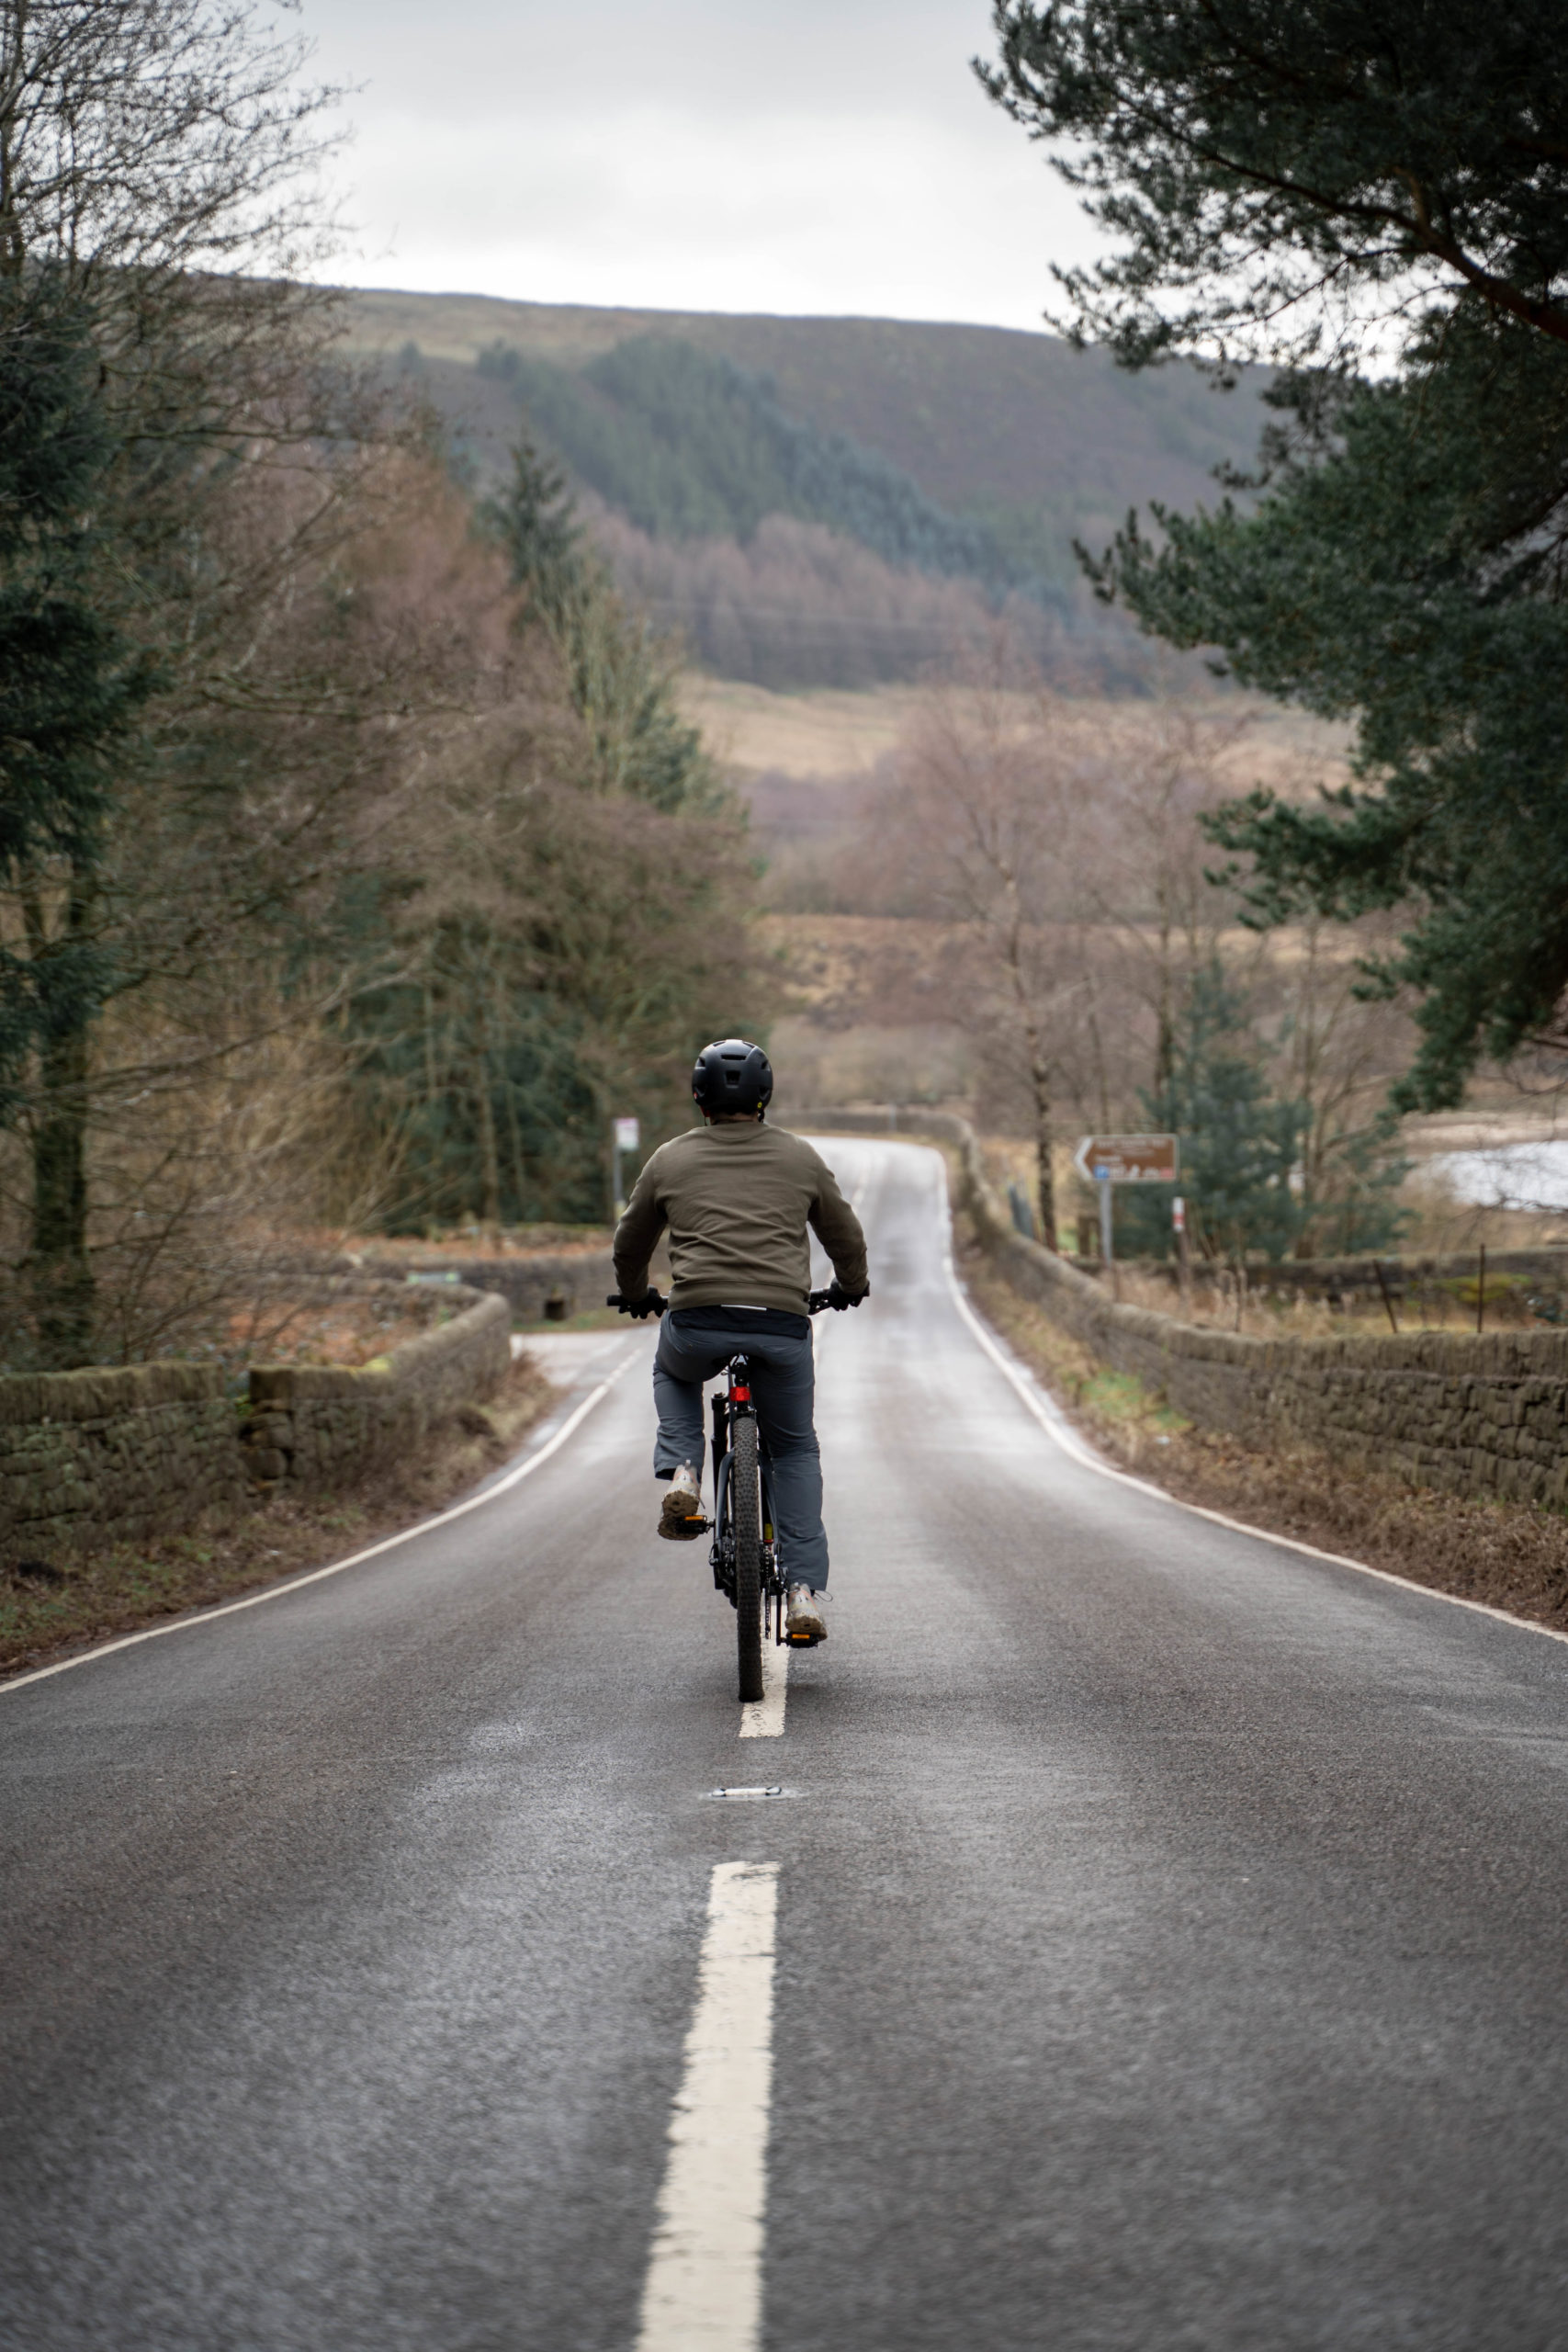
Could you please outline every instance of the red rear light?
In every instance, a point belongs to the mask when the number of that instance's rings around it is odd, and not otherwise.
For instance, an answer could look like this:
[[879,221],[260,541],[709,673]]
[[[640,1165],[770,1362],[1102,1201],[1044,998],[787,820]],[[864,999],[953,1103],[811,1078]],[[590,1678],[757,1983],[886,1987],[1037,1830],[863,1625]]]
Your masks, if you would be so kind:
[[742,1384],[736,1384],[731,1390],[731,1401],[738,1403],[750,1403],[751,1399],[750,1387]]

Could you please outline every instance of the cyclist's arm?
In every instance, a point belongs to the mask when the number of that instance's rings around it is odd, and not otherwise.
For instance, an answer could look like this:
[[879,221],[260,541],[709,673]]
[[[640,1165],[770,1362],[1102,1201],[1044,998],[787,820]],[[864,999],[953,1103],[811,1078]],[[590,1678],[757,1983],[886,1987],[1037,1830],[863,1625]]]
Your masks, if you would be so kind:
[[870,1287],[865,1237],[856,1215],[842,1196],[833,1173],[821,1162],[815,1201],[808,1214],[809,1224],[833,1263],[835,1274],[844,1292],[856,1298]]
[[658,1196],[658,1182],[651,1159],[639,1173],[627,1205],[616,1227],[613,1244],[613,1264],[617,1289],[627,1299],[640,1298],[648,1292],[650,1258],[666,1221],[665,1210]]

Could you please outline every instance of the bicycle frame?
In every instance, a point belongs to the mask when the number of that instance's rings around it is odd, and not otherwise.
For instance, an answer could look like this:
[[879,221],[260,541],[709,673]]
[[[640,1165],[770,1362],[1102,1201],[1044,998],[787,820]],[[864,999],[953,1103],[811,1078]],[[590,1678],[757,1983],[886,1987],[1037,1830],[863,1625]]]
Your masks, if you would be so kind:
[[[755,1419],[756,1409],[750,1395],[748,1358],[739,1352],[728,1361],[727,1388],[712,1396],[712,1451],[715,1480],[714,1540],[709,1555],[716,1589],[737,1606],[736,1544],[729,1498],[733,1422],[741,1415]],[[777,1546],[770,1467],[759,1446],[762,1532],[761,1581],[765,1634],[772,1633],[776,1646],[786,1644],[784,1611],[785,1585]]]
[[[760,1641],[771,1631],[776,1646],[810,1645],[821,1636],[802,1634],[792,1645],[786,1623],[787,1566],[780,1559],[771,1466],[762,1449],[745,1352],[738,1351],[727,1360],[727,1389],[713,1397],[714,1517],[706,1521],[694,1512],[685,1521],[693,1533],[713,1532],[710,1559],[716,1588],[725,1594],[737,1612],[741,1698],[750,1703],[762,1696]],[[741,1566],[730,1490],[736,1427],[748,1420],[756,1428],[755,1455],[759,1480],[758,1581],[752,1588],[749,1555],[745,1566],[745,1606],[742,1611]],[[638,1320],[663,1316],[669,1302],[650,1288],[632,1297],[613,1292],[605,1302]],[[808,1317],[830,1306],[856,1306],[868,1293],[843,1295],[835,1283],[831,1289],[809,1292],[806,1303]],[[751,1614],[753,1589],[761,1606],[761,1628]],[[750,1521],[750,1507],[743,1505],[743,1517]]]

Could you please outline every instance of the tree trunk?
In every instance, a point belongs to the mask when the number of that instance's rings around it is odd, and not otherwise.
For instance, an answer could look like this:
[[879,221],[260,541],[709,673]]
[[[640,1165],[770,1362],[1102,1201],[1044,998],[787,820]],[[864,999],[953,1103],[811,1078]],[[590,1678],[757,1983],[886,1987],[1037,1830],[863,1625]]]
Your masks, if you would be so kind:
[[45,1369],[73,1369],[93,1362],[94,1281],[86,1247],[87,1194],[85,1145],[88,1091],[88,1021],[85,1011],[50,1042],[40,1061],[40,1102],[32,1137],[33,1192],[30,1251],[26,1264],[40,1356]]
[[[39,1098],[31,1132],[32,1191],[30,1248],[24,1266],[40,1359],[44,1370],[77,1369],[94,1362],[94,1279],[87,1252],[86,1129],[89,1097],[89,1034],[93,1007],[85,994],[50,1008],[49,1032],[39,1062]],[[64,948],[80,943],[88,921],[90,887],[72,876],[62,934],[51,937],[43,900],[35,889],[23,892],[23,915],[30,959],[39,969],[39,992],[44,992],[43,967]]]
[[479,1116],[482,1197],[479,1221],[493,1230],[499,1230],[501,1220],[501,1196],[498,1144],[489,1052],[482,1046],[477,1065],[475,1091]]
[[1038,1035],[1032,1023],[1027,1031],[1031,1080],[1034,1105],[1037,1170],[1037,1191],[1043,1241],[1055,1253],[1058,1247],[1053,1163],[1054,1127],[1048,1069],[1041,1050]]
[[1154,1095],[1156,1102],[1166,1107],[1165,1115],[1168,1115],[1169,1098],[1174,1080],[1175,1046],[1170,947],[1171,929],[1165,885],[1162,879],[1158,895],[1158,976],[1156,1011],[1156,1033],[1154,1076]]
[[1108,1077],[1096,998],[1091,994],[1088,1020],[1094,1059],[1096,1087],[1102,1132],[1110,1133],[1111,1125]]
[[1022,967],[1021,926],[1014,890],[1012,917],[1007,935],[1006,956],[1025,1042],[1034,1114],[1037,1170],[1037,1193],[1043,1242],[1055,1253],[1058,1248],[1053,1164],[1054,1136],[1049,1063],[1025,983]]
[[499,1231],[501,1217],[501,1193],[498,1135],[494,1105],[490,993],[492,978],[484,961],[487,943],[482,941],[464,958],[463,974],[474,1027],[473,1090],[479,1134],[480,1191],[479,1221],[493,1231]]

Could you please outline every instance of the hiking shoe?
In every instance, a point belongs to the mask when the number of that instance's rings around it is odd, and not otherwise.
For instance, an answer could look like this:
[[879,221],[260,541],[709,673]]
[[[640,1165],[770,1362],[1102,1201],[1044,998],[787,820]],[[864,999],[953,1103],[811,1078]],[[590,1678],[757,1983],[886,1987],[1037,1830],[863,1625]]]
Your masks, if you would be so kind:
[[689,1463],[682,1465],[675,1471],[662,1501],[659,1529],[660,1535],[671,1540],[691,1540],[703,1531],[703,1519],[699,1476],[694,1465]]
[[787,1596],[786,1634],[792,1644],[816,1644],[827,1639],[827,1630],[822,1605],[823,1597],[803,1583],[790,1586]]

